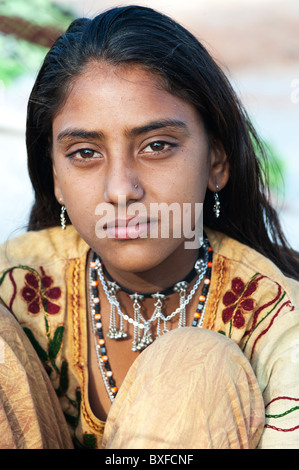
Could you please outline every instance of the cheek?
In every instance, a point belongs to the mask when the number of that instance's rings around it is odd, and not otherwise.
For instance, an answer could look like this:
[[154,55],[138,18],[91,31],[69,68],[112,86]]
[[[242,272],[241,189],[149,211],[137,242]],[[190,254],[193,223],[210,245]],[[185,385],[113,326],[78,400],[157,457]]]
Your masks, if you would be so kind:
[[67,208],[68,213],[74,225],[79,224],[81,225],[86,219],[90,223],[95,216],[95,209],[97,204],[94,201],[93,194],[86,189],[86,191],[78,191],[72,187],[65,197],[65,204]]
[[82,226],[85,222],[89,226],[95,213],[95,209],[97,202],[95,192],[92,185],[83,179],[75,176],[68,172],[64,172],[59,174],[58,180],[61,194],[70,219],[75,227]]
[[96,182],[92,180],[92,175],[85,175],[79,170],[66,162],[58,162],[56,165],[56,173],[55,184],[59,189],[62,194],[65,204],[69,209],[74,206],[79,205],[86,204],[87,201],[92,201],[96,196]]
[[176,171],[170,172],[166,178],[169,189],[169,194],[171,194],[171,199],[182,202],[203,202],[208,182],[209,173],[207,165],[201,162],[200,158],[196,158],[192,159],[184,159],[183,164],[178,165]]

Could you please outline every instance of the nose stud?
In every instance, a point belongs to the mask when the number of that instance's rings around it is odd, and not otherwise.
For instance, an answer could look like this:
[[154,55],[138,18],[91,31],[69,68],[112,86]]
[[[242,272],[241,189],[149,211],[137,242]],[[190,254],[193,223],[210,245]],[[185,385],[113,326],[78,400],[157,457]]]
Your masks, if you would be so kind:
[[138,188],[138,184],[135,184],[134,187],[136,190]]

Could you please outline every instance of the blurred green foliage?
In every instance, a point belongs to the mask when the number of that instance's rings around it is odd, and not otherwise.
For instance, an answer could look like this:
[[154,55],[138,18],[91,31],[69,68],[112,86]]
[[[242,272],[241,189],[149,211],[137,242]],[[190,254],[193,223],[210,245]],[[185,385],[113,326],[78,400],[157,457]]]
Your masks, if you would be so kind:
[[286,167],[285,162],[282,157],[274,146],[269,142],[260,138],[262,144],[263,152],[261,150],[253,140],[253,142],[256,154],[259,160],[265,179],[268,181],[269,187],[277,196],[282,196],[284,191],[284,175]]
[[[12,35],[5,35],[0,33],[0,79],[7,88],[15,79],[23,74],[30,74],[34,73],[38,70],[47,51],[44,47],[17,38]],[[74,18],[74,14],[68,9],[63,8],[52,1],[48,0],[0,0],[0,15],[22,18],[30,22],[43,26],[53,26],[64,31]]]
[[68,9],[64,8],[50,0],[0,0],[0,14],[8,16],[17,16],[40,25],[52,25],[64,29],[73,18],[73,13]]
[[24,74],[35,73],[41,64],[44,56],[45,56],[45,48],[37,45],[31,44],[23,40],[17,39],[12,36],[8,36],[0,35],[0,49],[1,53],[0,58],[0,79],[6,88],[13,83],[16,78]]

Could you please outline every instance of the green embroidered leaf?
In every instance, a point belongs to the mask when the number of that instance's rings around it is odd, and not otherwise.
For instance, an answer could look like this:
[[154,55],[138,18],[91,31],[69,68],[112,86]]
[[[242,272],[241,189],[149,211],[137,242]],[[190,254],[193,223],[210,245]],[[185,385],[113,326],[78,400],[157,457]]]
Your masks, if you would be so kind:
[[83,437],[85,447],[89,449],[96,449],[96,439],[94,434],[89,434],[85,433]]
[[32,332],[29,328],[25,327],[23,329],[30,341],[38,355],[42,362],[46,362],[48,360],[48,356],[46,351],[42,348],[34,336]]
[[49,346],[49,356],[50,360],[54,360],[57,356],[61,347],[64,333],[64,328],[63,326],[59,326],[55,331],[54,335],[52,339],[50,339]]
[[15,267],[10,268],[2,273],[0,280],[0,285],[2,284],[4,280],[6,275],[11,271],[12,271],[17,267],[13,266]]
[[68,365],[67,361],[64,360],[62,363],[60,373],[60,390],[63,394],[64,393],[67,391],[69,383],[68,378]]
[[226,335],[226,333],[222,330],[218,330],[218,334],[219,333],[223,335]]
[[50,336],[49,321],[48,323],[47,315],[44,316],[45,321],[45,325],[47,337],[49,338]]

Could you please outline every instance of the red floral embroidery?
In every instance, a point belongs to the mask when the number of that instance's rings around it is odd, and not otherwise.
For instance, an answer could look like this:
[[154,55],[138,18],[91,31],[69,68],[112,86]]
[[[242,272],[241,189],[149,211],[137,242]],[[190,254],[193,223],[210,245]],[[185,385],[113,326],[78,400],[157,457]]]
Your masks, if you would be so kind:
[[245,326],[245,319],[244,314],[248,313],[255,308],[255,300],[250,297],[257,289],[257,281],[252,281],[245,289],[245,284],[241,278],[237,277],[232,280],[231,285],[231,290],[226,292],[223,298],[223,303],[226,308],[222,312],[222,318],[224,323],[228,323],[231,319],[234,327],[241,328]]
[[27,308],[29,313],[36,314],[43,310],[44,310],[50,314],[57,314],[60,310],[60,305],[52,301],[57,300],[61,297],[61,289],[58,287],[52,287],[54,282],[51,276],[46,275],[44,270],[41,266],[41,278],[39,278],[37,274],[30,272],[25,275],[25,286],[21,289],[21,294],[23,298],[27,303]]

